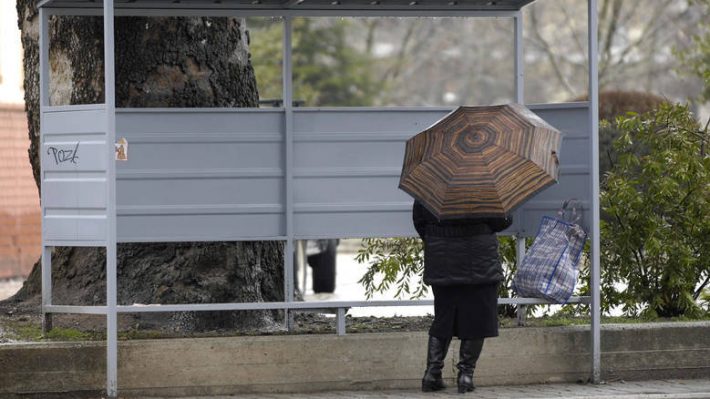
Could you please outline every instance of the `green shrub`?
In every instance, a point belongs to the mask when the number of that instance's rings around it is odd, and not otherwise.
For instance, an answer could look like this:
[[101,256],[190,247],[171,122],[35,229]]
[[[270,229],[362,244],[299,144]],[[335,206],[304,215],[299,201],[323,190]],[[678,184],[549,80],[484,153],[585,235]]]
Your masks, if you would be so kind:
[[[369,300],[375,293],[382,293],[396,286],[395,298],[419,299],[428,293],[428,286],[423,284],[424,261],[422,241],[418,238],[369,238],[362,241],[362,245],[355,259],[360,263],[369,263],[368,269],[359,282],[366,289],[366,296]],[[504,298],[512,297],[512,280],[516,267],[516,241],[514,237],[502,236],[499,239],[501,260],[504,266],[504,280],[499,287],[499,297]],[[513,305],[504,305],[499,307],[499,314],[504,317],[515,317],[517,307]],[[529,306],[528,312],[532,311],[535,307]]]
[[[602,213],[605,217],[601,222],[602,246],[600,255],[602,260],[601,305],[604,313],[617,306],[622,306],[626,316],[663,317],[699,317],[710,312],[710,191],[710,166],[708,125],[701,129],[686,106],[660,104],[658,111],[640,116],[634,113],[616,120],[614,126],[619,135],[614,144],[617,160],[606,177],[601,199]],[[359,282],[365,286],[368,297],[396,286],[396,297],[419,298],[427,293],[427,287],[422,283],[423,257],[421,240],[413,238],[366,239],[356,259],[361,263],[370,263],[368,270]],[[512,278],[516,270],[515,237],[500,237],[500,250],[505,272],[505,280],[498,295],[503,298],[512,296]],[[590,295],[589,273],[585,256],[581,265],[576,295]],[[585,314],[588,305],[567,305],[561,313],[571,315]],[[511,318],[515,313],[515,306],[501,306],[498,313]]]
[[[698,301],[710,278],[710,158],[707,152],[709,138],[707,125],[702,130],[686,106],[661,105],[655,113],[618,118],[617,123],[621,136],[613,143],[619,159],[607,175],[601,199],[602,211],[609,217],[601,222],[604,295],[609,305],[622,305],[626,314],[633,315],[640,313],[650,317],[699,316],[701,312]],[[617,288],[616,283],[626,284],[625,290]]]
[[[427,294],[429,288],[423,283],[424,261],[422,241],[418,238],[368,238],[362,240],[362,244],[356,256],[356,261],[360,263],[369,263],[368,270],[358,282],[365,287],[367,300],[371,298],[375,293],[382,293],[390,289],[394,283],[398,287],[394,297],[401,298],[406,295],[410,299],[421,298]],[[410,286],[414,282],[414,287]]]

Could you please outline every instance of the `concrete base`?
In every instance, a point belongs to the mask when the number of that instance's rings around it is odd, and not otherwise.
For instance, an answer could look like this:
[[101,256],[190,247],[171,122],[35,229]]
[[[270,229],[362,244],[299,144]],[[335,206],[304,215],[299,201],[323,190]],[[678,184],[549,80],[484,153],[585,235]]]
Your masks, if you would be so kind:
[[[119,391],[122,396],[180,396],[221,395],[252,392],[307,392],[323,390],[362,390],[418,387],[423,373],[427,338],[426,333],[384,333],[376,334],[277,336],[123,341],[119,343]],[[602,379],[640,379],[710,377],[710,322],[621,325],[604,325],[602,332]],[[589,327],[522,328],[502,329],[500,337],[487,340],[476,370],[477,385],[498,385],[586,381],[591,375],[590,336]],[[67,392],[93,394],[105,388],[105,347],[104,343],[88,342],[84,343],[41,343],[0,345],[0,397],[15,394],[25,395]],[[443,375],[452,383],[458,354],[458,341],[454,340]]]

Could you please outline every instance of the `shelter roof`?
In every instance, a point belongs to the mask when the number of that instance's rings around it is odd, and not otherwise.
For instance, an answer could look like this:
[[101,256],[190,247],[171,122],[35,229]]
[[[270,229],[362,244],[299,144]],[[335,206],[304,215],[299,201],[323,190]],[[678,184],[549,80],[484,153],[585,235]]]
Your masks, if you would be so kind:
[[[417,0],[294,0],[114,0],[114,8],[119,9],[151,9],[155,10],[166,9],[189,9],[193,10],[216,9],[272,12],[291,13],[295,11],[310,12],[366,11],[381,12],[388,11],[411,12],[424,15],[428,13],[459,11],[516,11],[535,0]],[[38,6],[50,8],[83,8],[88,9],[101,8],[104,3],[100,0],[38,0]]]

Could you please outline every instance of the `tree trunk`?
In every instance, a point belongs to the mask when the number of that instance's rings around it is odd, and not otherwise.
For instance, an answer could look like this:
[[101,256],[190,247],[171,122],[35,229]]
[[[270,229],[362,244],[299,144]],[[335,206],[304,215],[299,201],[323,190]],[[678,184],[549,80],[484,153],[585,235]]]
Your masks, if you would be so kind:
[[[116,107],[257,107],[259,102],[256,81],[249,57],[247,33],[242,20],[231,18],[116,18]],[[187,303],[283,301],[283,247],[279,242],[214,242],[207,243],[120,244],[118,248],[118,304],[149,303]],[[103,26],[101,17],[60,17],[50,19],[50,100],[52,105],[95,103],[104,103]],[[53,257],[53,304],[96,305],[105,304],[105,252],[103,248],[56,248]],[[39,110],[38,15],[34,0],[18,0],[17,6],[24,50],[25,80],[25,96],[31,143],[28,156],[39,188]],[[277,321],[278,312],[197,312],[174,314],[157,314],[141,319],[159,323],[164,327],[183,331],[219,328],[271,326]],[[20,291],[11,301],[37,304],[41,289],[39,261]]]

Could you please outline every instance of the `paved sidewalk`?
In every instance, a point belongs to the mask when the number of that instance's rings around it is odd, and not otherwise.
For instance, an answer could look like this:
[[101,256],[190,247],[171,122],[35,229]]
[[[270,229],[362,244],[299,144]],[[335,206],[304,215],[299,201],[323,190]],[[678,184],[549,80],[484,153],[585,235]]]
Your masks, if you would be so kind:
[[252,399],[386,399],[396,399],[453,398],[490,399],[558,398],[575,399],[663,399],[667,398],[686,399],[710,399],[710,375],[707,379],[685,380],[663,380],[627,382],[619,381],[597,385],[587,384],[551,384],[512,386],[499,386],[479,387],[473,392],[462,396],[457,393],[455,387],[451,387],[443,392],[428,394],[412,390],[364,391],[341,391],[299,394],[250,394],[235,396],[227,396],[211,397],[211,399],[225,399],[229,398]]

